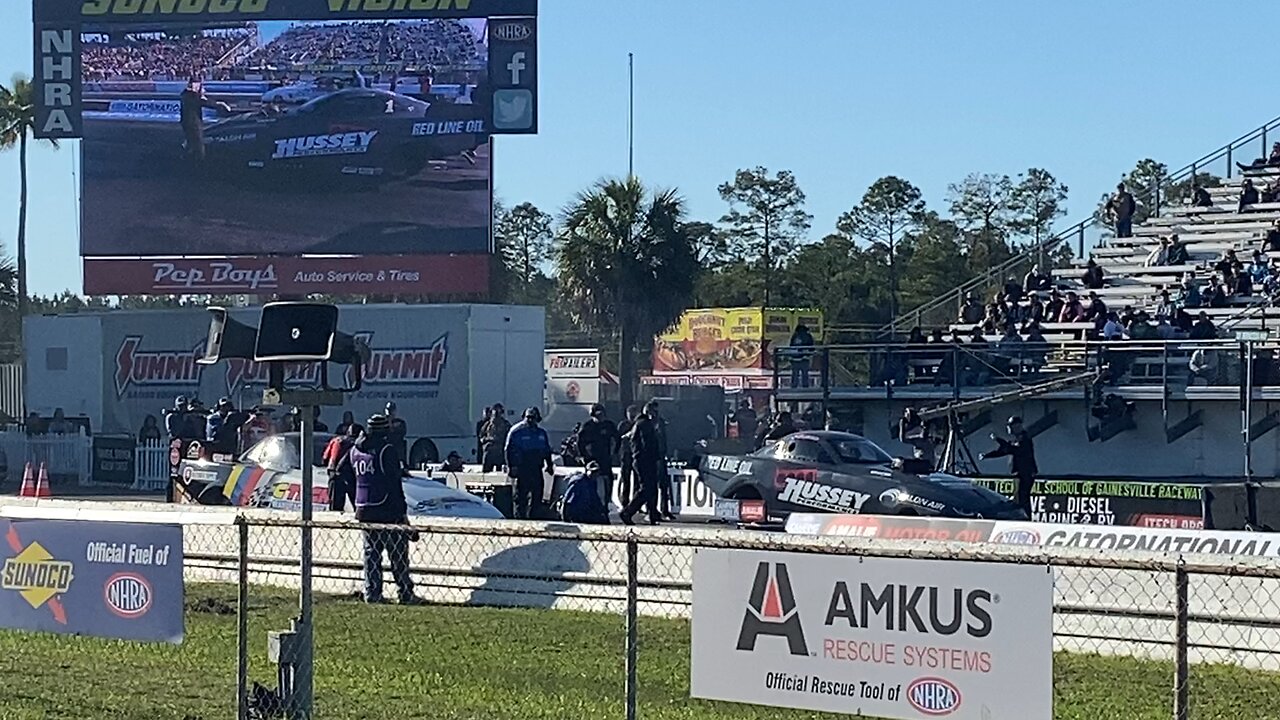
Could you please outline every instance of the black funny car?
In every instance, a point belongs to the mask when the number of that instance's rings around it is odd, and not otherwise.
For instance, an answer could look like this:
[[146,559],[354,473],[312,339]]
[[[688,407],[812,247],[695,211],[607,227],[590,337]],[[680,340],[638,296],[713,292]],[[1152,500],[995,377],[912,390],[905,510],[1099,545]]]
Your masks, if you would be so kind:
[[318,97],[295,108],[267,107],[212,122],[202,129],[208,167],[236,178],[250,172],[318,181],[346,178],[361,178],[379,181],[411,177],[425,169],[430,161],[467,154],[486,141],[482,110],[474,105],[427,102],[399,94],[368,88],[347,88]]
[[917,460],[898,460],[864,437],[844,432],[818,431],[793,433],[748,455],[738,456],[709,455],[701,460],[699,471],[702,482],[719,497],[734,500],[763,500],[766,517],[779,518],[794,512],[858,513],[1011,520],[1026,520],[1025,514],[1016,504],[1004,496],[959,477],[931,471]]

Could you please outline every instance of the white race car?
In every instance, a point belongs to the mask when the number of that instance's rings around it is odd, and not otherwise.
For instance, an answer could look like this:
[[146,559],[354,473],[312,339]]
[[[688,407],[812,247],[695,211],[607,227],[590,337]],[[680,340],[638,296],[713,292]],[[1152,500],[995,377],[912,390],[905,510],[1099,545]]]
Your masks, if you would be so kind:
[[[175,496],[196,503],[268,508],[297,511],[301,508],[302,496],[301,485],[302,477],[299,455],[300,437],[297,432],[269,436],[251,447],[233,462],[199,459],[181,460],[177,471]],[[423,472],[412,472],[403,482],[409,515],[487,519],[502,519],[501,511],[483,499],[447,485]],[[327,510],[329,506],[328,478],[320,456],[332,435],[316,434],[312,461],[315,466],[311,494],[314,510]]]

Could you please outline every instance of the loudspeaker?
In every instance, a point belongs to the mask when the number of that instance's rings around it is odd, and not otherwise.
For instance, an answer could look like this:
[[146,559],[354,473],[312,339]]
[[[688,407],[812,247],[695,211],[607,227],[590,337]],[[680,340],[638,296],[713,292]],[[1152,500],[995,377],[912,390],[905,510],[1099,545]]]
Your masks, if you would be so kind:
[[204,354],[195,361],[199,364],[213,364],[224,358],[234,358],[253,359],[255,352],[255,344],[258,333],[256,329],[232,319],[224,307],[209,307],[208,310],[212,316]]
[[1203,493],[1204,517],[1206,529],[1223,530],[1244,530],[1252,525],[1249,496],[1252,490],[1246,483],[1219,483],[1205,486]]
[[257,362],[318,362],[327,361],[333,356],[338,320],[338,307],[329,304],[302,302],[275,302],[266,304],[262,309],[253,357]]

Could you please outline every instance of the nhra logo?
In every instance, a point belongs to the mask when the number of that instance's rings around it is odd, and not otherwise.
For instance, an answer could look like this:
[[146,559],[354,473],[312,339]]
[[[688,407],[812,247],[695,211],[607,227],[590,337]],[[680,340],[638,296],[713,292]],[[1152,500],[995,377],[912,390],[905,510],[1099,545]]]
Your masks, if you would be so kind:
[[67,621],[65,611],[56,596],[67,592],[74,577],[72,563],[57,560],[37,541],[23,548],[17,535],[16,528],[11,525],[7,535],[8,545],[17,555],[5,560],[0,577],[0,588],[17,592],[34,610],[48,604],[56,622],[65,625]]
[[198,384],[200,376],[200,367],[195,361],[204,351],[204,341],[193,349],[174,351],[140,351],[143,336],[125,336],[116,355],[115,388],[119,397],[132,385],[143,386],[182,386]]
[[145,615],[151,607],[153,598],[152,586],[142,575],[131,572],[122,572],[109,577],[104,586],[104,601],[111,612],[121,618],[134,619]]
[[754,651],[757,638],[761,635],[766,635],[786,638],[790,654],[800,656],[809,655],[786,564],[779,563],[759,562],[736,646],[738,650]]
[[510,22],[494,26],[492,31],[492,35],[495,39],[510,42],[519,42],[528,39],[532,34],[532,30],[530,26],[523,23]]
[[1041,544],[1041,538],[1038,532],[1030,529],[1015,529],[1003,531],[997,534],[992,538],[992,542],[1004,544],[1036,546]]
[[961,695],[958,688],[953,683],[941,678],[927,677],[915,680],[908,687],[906,692],[908,701],[914,709],[927,716],[934,717],[939,717],[951,714],[961,706]]

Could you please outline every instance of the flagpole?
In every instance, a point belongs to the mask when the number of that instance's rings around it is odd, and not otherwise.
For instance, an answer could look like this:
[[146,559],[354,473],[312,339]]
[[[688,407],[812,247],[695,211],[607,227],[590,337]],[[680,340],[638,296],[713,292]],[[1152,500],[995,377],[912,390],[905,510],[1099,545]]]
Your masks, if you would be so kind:
[[634,53],[628,53],[629,67],[629,99],[628,122],[628,179],[634,178]]

